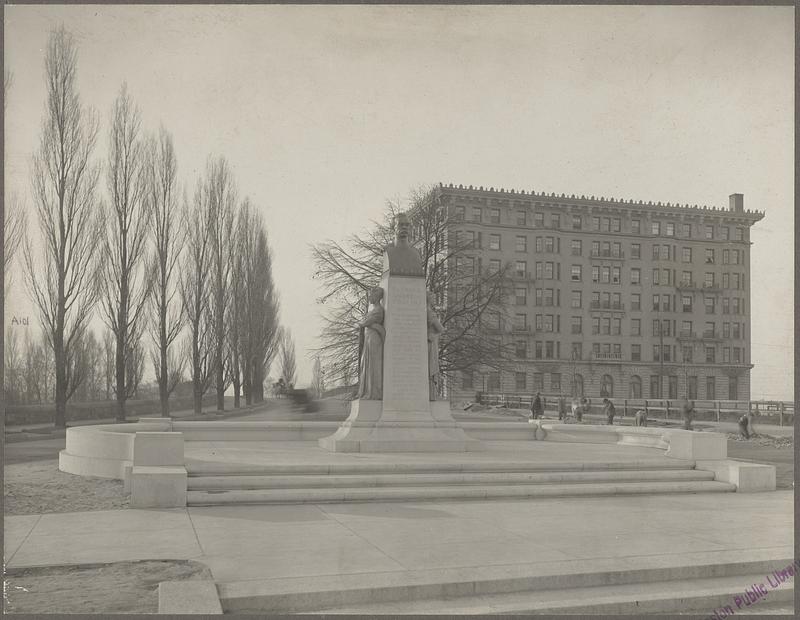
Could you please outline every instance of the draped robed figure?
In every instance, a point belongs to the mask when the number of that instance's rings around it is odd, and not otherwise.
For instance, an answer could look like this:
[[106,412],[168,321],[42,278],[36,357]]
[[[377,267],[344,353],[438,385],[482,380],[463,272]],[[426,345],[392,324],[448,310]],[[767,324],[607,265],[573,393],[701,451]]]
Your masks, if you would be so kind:
[[371,306],[363,321],[358,324],[363,331],[363,342],[360,354],[360,362],[359,385],[357,398],[368,400],[382,400],[383,362],[383,353],[385,337],[384,318],[384,310],[381,302],[384,292],[381,287],[371,289],[369,299]]

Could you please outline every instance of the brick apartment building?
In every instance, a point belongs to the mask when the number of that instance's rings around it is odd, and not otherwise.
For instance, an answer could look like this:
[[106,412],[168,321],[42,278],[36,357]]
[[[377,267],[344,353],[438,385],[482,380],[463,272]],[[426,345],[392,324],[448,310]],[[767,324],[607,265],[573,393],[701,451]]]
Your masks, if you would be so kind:
[[597,198],[442,185],[438,189],[441,202],[455,218],[454,232],[474,247],[459,260],[472,262],[475,269],[497,269],[511,263],[514,294],[503,326],[500,317],[488,317],[487,329],[496,330],[515,353],[514,371],[497,372],[487,368],[458,374],[450,379],[450,399],[474,399],[476,392],[528,395],[533,392],[625,398],[682,398],[742,401],[750,396],[750,227],[765,216],[762,212],[744,211],[743,194],[731,194],[728,209]]

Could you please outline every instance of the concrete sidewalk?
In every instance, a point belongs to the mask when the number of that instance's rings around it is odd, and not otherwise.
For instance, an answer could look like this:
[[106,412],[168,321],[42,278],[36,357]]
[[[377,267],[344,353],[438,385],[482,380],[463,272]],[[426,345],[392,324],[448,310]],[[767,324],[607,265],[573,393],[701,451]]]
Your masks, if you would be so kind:
[[202,507],[162,510],[123,510],[5,517],[5,556],[7,568],[154,559],[192,559],[208,564],[218,585],[249,581],[383,573],[409,576],[410,572],[525,567],[537,564],[542,572],[565,562],[578,562],[587,569],[604,564],[624,565],[635,560],[695,563],[723,558],[734,552],[738,557],[779,558],[793,556],[793,495],[791,491],[748,494],[691,494],[543,499],[508,501],[395,502],[360,504],[326,504]]

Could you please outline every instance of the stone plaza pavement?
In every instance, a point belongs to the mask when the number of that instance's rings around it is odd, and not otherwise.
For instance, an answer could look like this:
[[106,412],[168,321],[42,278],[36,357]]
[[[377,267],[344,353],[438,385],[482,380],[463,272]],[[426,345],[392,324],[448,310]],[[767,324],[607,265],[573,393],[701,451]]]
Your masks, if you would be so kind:
[[231,506],[151,510],[123,510],[5,517],[4,537],[6,565],[11,568],[151,559],[192,559],[208,564],[218,585],[257,580],[418,571],[444,571],[461,568],[545,565],[579,561],[586,570],[597,564],[623,566],[644,556],[653,561],[695,561],[724,558],[727,553],[779,558],[793,556],[793,494],[788,491],[749,494],[723,493],[539,499],[533,500]]

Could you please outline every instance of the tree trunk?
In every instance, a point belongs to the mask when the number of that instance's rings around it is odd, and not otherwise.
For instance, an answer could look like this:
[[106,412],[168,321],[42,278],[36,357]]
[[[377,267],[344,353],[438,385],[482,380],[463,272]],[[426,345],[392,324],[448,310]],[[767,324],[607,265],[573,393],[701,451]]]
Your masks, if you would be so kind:
[[67,400],[66,395],[67,391],[66,378],[66,372],[63,349],[63,344],[58,343],[56,352],[54,353],[56,382],[55,391],[55,419],[54,424],[55,428],[66,428],[66,404]]
[[117,422],[125,422],[125,362],[124,341],[120,334],[117,338],[115,365],[116,393],[117,408],[116,415]]
[[[162,306],[160,320],[160,361],[159,384],[159,393],[162,417],[169,417],[169,405],[167,357],[166,311],[166,307]],[[163,292],[164,288],[162,284],[162,295],[161,300],[165,299]]]

